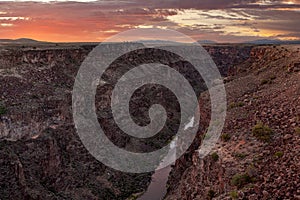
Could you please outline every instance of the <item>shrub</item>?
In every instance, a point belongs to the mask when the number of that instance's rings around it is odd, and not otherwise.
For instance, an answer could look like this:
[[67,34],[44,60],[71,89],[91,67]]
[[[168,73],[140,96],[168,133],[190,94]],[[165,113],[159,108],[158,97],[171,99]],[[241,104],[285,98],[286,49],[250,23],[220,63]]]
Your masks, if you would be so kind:
[[284,154],[283,152],[279,151],[274,154],[274,156],[278,158],[282,157]]
[[242,107],[246,104],[243,102],[240,102],[236,103],[237,107]]
[[128,196],[127,200],[136,200],[143,194],[140,193],[136,193],[138,194],[132,194],[129,198]]
[[300,134],[300,127],[296,127],[295,130],[296,134]]
[[270,78],[270,80],[275,80],[277,77],[275,75],[271,75]]
[[234,175],[231,181],[231,184],[238,187],[239,188],[241,188],[247,184],[253,182],[253,179],[246,173],[242,174],[238,174]]
[[234,108],[235,107],[235,103],[233,102],[229,104],[229,108]]
[[231,191],[230,193],[230,197],[233,199],[238,199],[238,192],[236,191]]
[[211,154],[212,159],[216,162],[217,160],[218,162],[219,156],[216,152],[215,152]]
[[243,107],[245,104],[244,102],[233,102],[229,104],[229,108]]
[[221,136],[221,140],[225,142],[229,141],[231,138],[231,136],[230,135],[225,133],[226,134],[222,134]]
[[253,136],[254,136],[258,139],[265,142],[269,141],[273,132],[272,129],[260,122],[258,123],[254,126],[252,130]]
[[209,198],[210,200],[214,198],[216,194],[215,191],[211,190],[209,190],[207,196],[208,196],[208,200]]
[[260,84],[263,85],[268,83],[268,80],[266,79],[264,79],[260,81]]
[[0,104],[0,116],[6,114],[7,110],[4,106]]
[[235,152],[234,157],[241,159],[244,159],[247,155],[243,153],[236,153]]
[[265,79],[261,80],[261,85],[265,85],[265,84],[269,83],[269,80]]
[[261,85],[270,84],[272,84],[273,80],[275,80],[277,77],[275,75],[271,75],[268,79],[262,79],[261,81]]

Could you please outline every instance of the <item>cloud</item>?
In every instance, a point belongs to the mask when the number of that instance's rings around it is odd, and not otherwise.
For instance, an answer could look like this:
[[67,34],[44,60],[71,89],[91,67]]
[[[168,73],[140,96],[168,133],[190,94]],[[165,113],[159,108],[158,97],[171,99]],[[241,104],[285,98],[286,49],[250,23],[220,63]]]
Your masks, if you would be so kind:
[[281,0],[203,0],[199,1],[191,0],[166,0],[162,1],[152,0],[135,0],[113,1],[109,0],[87,1],[47,1],[37,2],[0,2],[0,24],[11,24],[8,26],[0,26],[0,33],[1,37],[11,38],[30,37],[35,39],[57,41],[95,41],[102,40],[109,36],[122,31],[137,27],[159,27],[175,29],[195,38],[209,39],[223,41],[229,39],[233,41],[248,38],[254,38],[281,37],[291,35],[298,37],[295,33],[299,32],[300,4],[300,0],[289,1]]

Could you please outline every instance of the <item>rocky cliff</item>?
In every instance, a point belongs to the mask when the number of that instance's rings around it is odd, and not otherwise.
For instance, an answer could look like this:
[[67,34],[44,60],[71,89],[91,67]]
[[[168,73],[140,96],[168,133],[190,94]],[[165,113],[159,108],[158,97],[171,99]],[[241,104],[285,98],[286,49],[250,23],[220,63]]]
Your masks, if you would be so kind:
[[[124,173],[108,168],[92,157],[81,143],[74,126],[71,109],[71,94],[76,74],[81,63],[93,47],[86,46],[77,48],[39,49],[3,49],[0,54],[0,61],[1,65],[0,74],[1,83],[0,88],[1,92],[0,127],[1,138],[0,145],[0,166],[1,170],[0,183],[0,199],[125,199],[135,193],[142,192],[150,181],[150,174],[132,174]],[[108,134],[113,135],[113,129]]]
[[[150,180],[150,174],[128,174],[119,172],[106,167],[93,158],[82,145],[76,133],[73,122],[71,108],[71,94],[76,74],[81,63],[94,46],[81,46],[65,48],[0,48],[0,137],[1,199],[125,199],[134,193],[143,192]],[[277,187],[275,180],[291,184],[280,197],[288,194],[292,197],[298,194],[295,190],[294,175],[300,175],[293,171],[298,161],[296,149],[299,142],[293,131],[299,126],[298,108],[299,84],[299,53],[297,49],[265,46],[258,47],[248,46],[217,46],[205,46],[218,66],[223,76],[231,75],[226,79],[229,101],[229,114],[224,132],[231,139],[226,142],[220,142],[218,147],[229,150],[217,152],[219,159],[215,161],[209,157],[204,160],[199,160],[196,151],[200,144],[204,128],[200,132],[190,149],[177,163],[170,178],[170,188],[166,199],[205,199],[208,195],[223,198],[230,196],[230,192],[238,192],[239,197],[253,195],[255,191],[259,190],[257,198],[267,194],[272,194]],[[140,89],[135,95],[132,110],[142,114],[133,115],[140,124],[148,124],[143,119],[148,107],[157,101],[164,102],[164,106],[170,109],[170,121],[164,137],[159,136],[149,141],[137,141],[123,134],[113,124],[111,112],[109,112],[109,96],[113,86],[110,82],[116,78],[108,72],[105,78],[108,83],[98,88],[96,98],[98,119],[107,131],[108,137],[120,147],[133,151],[150,151],[158,148],[171,138],[178,125],[177,117],[180,113],[177,104],[172,104],[170,99],[159,99],[159,92],[169,92],[157,86]],[[196,86],[195,90],[199,94],[205,90],[205,86],[196,82],[198,78],[190,69],[190,65],[179,58],[151,50],[138,52],[143,56],[128,55],[119,59],[130,67],[145,62],[151,55],[163,63],[178,69]],[[235,173],[244,173],[256,156],[260,158],[258,164],[254,163],[256,181],[245,186],[255,185],[246,191],[231,184],[230,180]],[[251,136],[251,129],[258,120],[271,127],[275,133],[270,143],[263,143]],[[207,111],[202,113],[202,124],[206,124],[209,116],[208,96],[204,93],[200,102]],[[283,152],[283,156],[276,158],[274,166],[281,167],[283,171],[266,174],[267,168],[274,160],[273,154]],[[156,98],[144,96],[145,92],[150,95],[154,89]],[[266,176],[272,177],[263,182],[261,178]],[[250,150],[264,154],[260,155],[252,154]],[[238,159],[231,153],[236,153],[243,159]],[[245,158],[242,150],[250,153]],[[288,176],[281,175],[286,169]],[[121,67],[113,64],[112,69]],[[293,149],[288,151],[284,144]],[[168,97],[173,98],[171,93]]]
[[[227,79],[226,87],[228,99],[228,111],[224,129],[219,141],[210,155],[203,159],[199,159],[198,149],[200,145],[199,141],[205,133],[202,129],[198,134],[198,139],[187,154],[177,161],[170,176],[168,192],[166,199],[180,199],[184,200],[203,199],[300,199],[300,184],[299,180],[300,156],[299,152],[300,142],[300,70],[299,65],[300,55],[298,46],[262,46],[251,49],[250,58],[238,66],[236,75]],[[201,102],[209,102],[207,95],[203,93]],[[203,112],[209,112],[209,107],[202,104]]]

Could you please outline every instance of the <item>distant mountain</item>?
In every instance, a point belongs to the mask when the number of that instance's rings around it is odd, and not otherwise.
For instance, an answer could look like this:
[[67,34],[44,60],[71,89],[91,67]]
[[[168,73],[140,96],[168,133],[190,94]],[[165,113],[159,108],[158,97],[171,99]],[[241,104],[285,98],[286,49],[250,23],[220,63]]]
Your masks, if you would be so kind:
[[263,39],[259,39],[261,40],[257,40],[244,42],[242,43],[255,44],[300,44],[300,41],[298,40],[277,40]]
[[217,42],[210,40],[201,40],[197,41],[199,44],[216,44]]
[[0,43],[8,43],[13,41],[14,40],[6,39],[0,39]]
[[180,44],[180,42],[171,41],[165,40],[139,40],[134,42],[137,42],[147,44]]
[[27,38],[22,38],[18,39],[14,39],[16,40],[10,39],[0,39],[0,43],[39,43],[40,41],[35,40]]
[[22,38],[14,40],[15,42],[24,43],[36,43],[41,41],[39,41],[27,38]]

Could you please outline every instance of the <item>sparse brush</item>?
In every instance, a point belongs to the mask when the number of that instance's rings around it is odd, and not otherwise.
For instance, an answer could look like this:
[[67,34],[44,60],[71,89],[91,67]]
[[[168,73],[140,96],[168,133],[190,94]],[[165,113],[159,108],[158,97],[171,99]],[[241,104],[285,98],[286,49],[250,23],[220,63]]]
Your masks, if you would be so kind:
[[229,108],[243,107],[245,104],[244,102],[232,102],[231,104],[230,102]]
[[282,157],[284,154],[283,152],[279,151],[274,154],[274,156],[278,158]]
[[239,102],[235,105],[237,105],[237,107],[242,107],[246,104],[243,102]]
[[215,152],[211,154],[212,159],[216,162],[217,160],[218,162],[219,156],[216,152]]
[[215,191],[211,190],[209,190],[207,195],[209,200],[213,199],[215,197],[216,193]]
[[238,192],[236,191],[231,191],[230,193],[230,197],[233,199],[238,199]]
[[300,127],[296,127],[295,129],[295,133],[300,135]]
[[226,134],[222,134],[221,136],[221,140],[225,142],[228,142],[231,138],[231,136],[230,135],[225,133]]
[[275,80],[276,78],[276,76],[275,75],[271,75],[270,78],[270,80]]
[[7,110],[4,106],[5,105],[0,104],[0,116],[6,114]]
[[266,79],[262,79],[264,80],[261,80],[261,85],[270,84],[271,82],[271,80]]
[[247,155],[243,153],[234,153],[234,157],[241,159],[244,159]]
[[229,108],[234,108],[235,107],[235,103],[233,102],[229,104]]
[[231,184],[238,187],[238,188],[242,188],[245,185],[252,182],[252,178],[247,174],[246,173],[244,174],[238,174],[234,175],[231,181]]
[[262,141],[266,142],[270,140],[271,136],[273,133],[272,129],[270,128],[266,125],[265,125],[261,122],[258,123],[254,126],[252,130],[253,136],[254,136],[258,139]]

